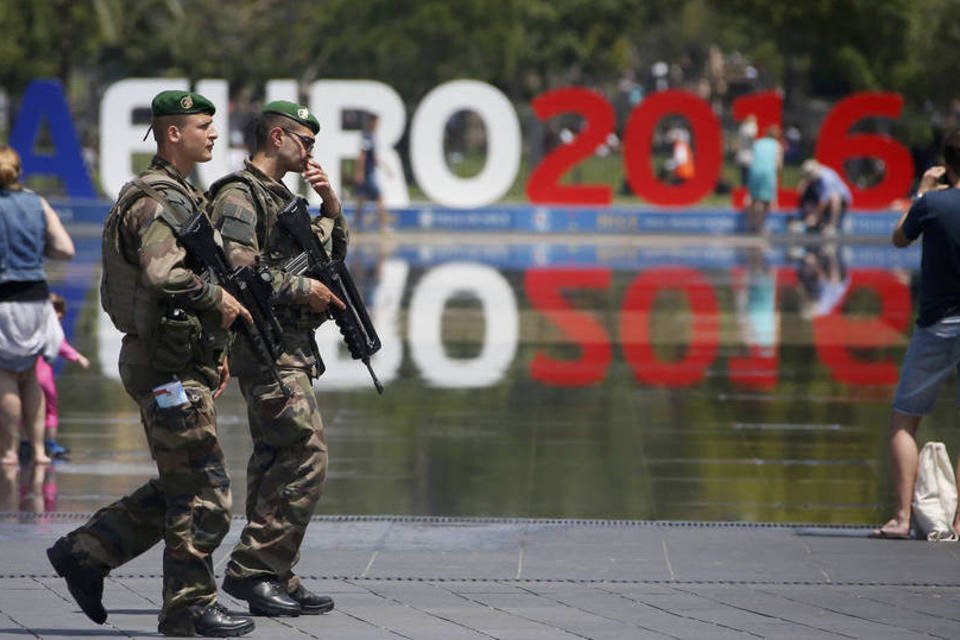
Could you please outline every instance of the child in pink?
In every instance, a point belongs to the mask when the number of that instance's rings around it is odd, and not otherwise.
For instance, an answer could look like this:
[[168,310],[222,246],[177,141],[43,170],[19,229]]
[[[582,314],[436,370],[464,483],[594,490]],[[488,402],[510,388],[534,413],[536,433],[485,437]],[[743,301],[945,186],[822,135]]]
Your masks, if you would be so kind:
[[[36,365],[36,375],[44,396],[46,412],[45,423],[45,448],[49,457],[63,459],[70,451],[55,441],[58,426],[57,391],[53,369],[43,357],[38,357]],[[88,359],[73,347],[64,339],[61,344],[59,355],[69,361],[79,363],[82,368],[87,369],[90,364]],[[66,307],[65,300],[59,295],[51,292],[51,301],[58,318],[62,322]]]

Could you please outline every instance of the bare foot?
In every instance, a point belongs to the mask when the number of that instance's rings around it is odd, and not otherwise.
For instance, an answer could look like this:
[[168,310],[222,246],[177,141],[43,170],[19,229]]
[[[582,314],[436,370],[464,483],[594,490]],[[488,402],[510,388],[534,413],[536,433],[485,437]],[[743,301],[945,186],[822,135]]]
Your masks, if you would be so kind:
[[5,455],[0,459],[0,465],[19,465],[19,459],[17,453],[13,452]]
[[870,537],[874,538],[893,539],[909,539],[910,533],[909,521],[902,522],[896,518],[890,518],[885,524],[871,532]]
[[48,465],[52,463],[52,459],[44,453],[42,456],[35,455],[33,459],[33,463],[37,465]]

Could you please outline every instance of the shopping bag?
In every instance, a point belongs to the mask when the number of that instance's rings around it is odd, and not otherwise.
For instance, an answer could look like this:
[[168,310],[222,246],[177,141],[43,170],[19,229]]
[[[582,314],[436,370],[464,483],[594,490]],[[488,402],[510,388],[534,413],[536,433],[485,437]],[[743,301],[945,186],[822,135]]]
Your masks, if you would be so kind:
[[917,477],[915,485],[912,506],[912,513],[918,536],[935,541],[957,541],[957,536],[952,529],[952,524],[957,505],[957,490],[955,473],[943,442],[927,442],[920,451]]

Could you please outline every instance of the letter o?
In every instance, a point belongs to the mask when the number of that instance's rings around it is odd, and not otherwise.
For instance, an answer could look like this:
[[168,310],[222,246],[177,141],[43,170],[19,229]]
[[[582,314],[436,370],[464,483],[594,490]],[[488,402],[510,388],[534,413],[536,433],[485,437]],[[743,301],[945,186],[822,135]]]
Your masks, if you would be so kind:
[[[512,288],[499,272],[488,266],[472,263],[448,263],[431,270],[421,279],[413,293],[409,307],[408,324],[408,339],[412,358],[427,383],[441,388],[479,388],[494,385],[504,376],[513,361],[519,340],[519,322],[517,302]],[[442,340],[442,319],[444,308],[451,299],[462,295],[474,296],[481,304],[484,320],[484,331],[481,352],[477,357],[466,359],[449,357],[445,352]]]
[[[679,266],[652,268],[638,275],[625,292],[619,326],[624,357],[632,369],[638,382],[649,385],[675,388],[693,386],[703,379],[711,363],[715,360],[720,337],[719,310],[714,289],[700,272],[690,267]],[[649,317],[656,298],[661,291],[676,291],[682,293],[690,306],[692,324],[688,344],[680,360],[661,360],[650,343]]]
[[[519,168],[521,152],[521,134],[519,121],[512,105],[506,96],[496,88],[486,83],[472,80],[456,80],[439,85],[427,94],[418,107],[411,124],[410,151],[413,172],[418,185],[431,200],[446,206],[467,208],[488,205],[500,199],[513,185]],[[476,113],[485,124],[488,155],[483,169],[478,175],[463,179],[453,174],[446,163],[443,146],[444,126],[457,111],[470,111]]]

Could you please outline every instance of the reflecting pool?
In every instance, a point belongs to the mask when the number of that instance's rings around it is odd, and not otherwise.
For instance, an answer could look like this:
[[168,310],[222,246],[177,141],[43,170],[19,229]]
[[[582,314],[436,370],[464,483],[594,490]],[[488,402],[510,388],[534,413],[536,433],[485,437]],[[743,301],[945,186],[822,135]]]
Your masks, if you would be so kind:
[[[876,523],[892,506],[885,439],[889,404],[912,323],[919,253],[878,244],[769,244],[753,240],[698,240],[676,237],[561,237],[553,239],[493,236],[397,234],[388,240],[360,236],[352,252],[351,268],[367,298],[384,347],[372,362],[387,391],[378,397],[365,368],[346,353],[333,326],[323,326],[317,336],[328,369],[319,386],[332,459],[321,514],[404,514],[850,523]],[[89,370],[59,363],[61,442],[72,449],[71,459],[44,470],[8,470],[0,482],[0,508],[42,511],[90,511],[136,486],[154,473],[133,403],[125,395],[115,373],[119,338],[98,305],[99,238],[97,229],[78,228],[79,259],[51,270],[52,288],[68,298],[67,335],[94,363]],[[235,487],[235,511],[242,512],[245,460],[250,451],[243,402],[235,383],[219,404],[221,431]],[[921,428],[922,439],[941,439],[956,454],[958,443],[952,387],[944,387],[937,409]]]

